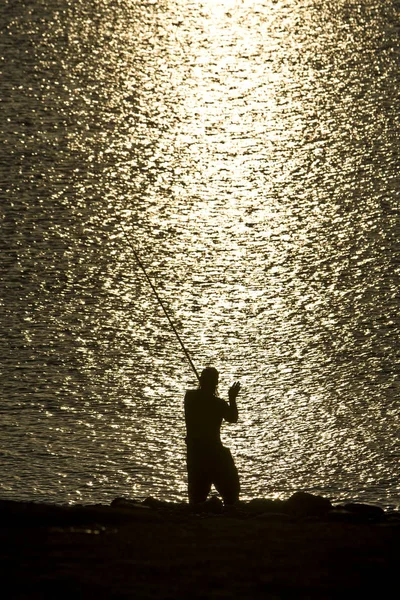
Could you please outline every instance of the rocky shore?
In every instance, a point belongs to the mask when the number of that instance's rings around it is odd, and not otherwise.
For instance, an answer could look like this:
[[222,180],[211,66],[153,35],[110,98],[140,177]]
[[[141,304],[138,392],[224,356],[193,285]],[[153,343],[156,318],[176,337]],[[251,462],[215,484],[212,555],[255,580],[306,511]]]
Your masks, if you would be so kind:
[[241,598],[383,598],[392,596],[391,587],[397,588],[397,571],[399,563],[400,513],[386,512],[379,507],[353,503],[333,506],[328,499],[300,492],[285,500],[256,499],[225,508],[216,496],[201,505],[192,507],[185,503],[170,503],[151,498],[141,501],[117,498],[110,505],[66,506],[0,501],[0,571],[7,598],[18,599],[69,598]]

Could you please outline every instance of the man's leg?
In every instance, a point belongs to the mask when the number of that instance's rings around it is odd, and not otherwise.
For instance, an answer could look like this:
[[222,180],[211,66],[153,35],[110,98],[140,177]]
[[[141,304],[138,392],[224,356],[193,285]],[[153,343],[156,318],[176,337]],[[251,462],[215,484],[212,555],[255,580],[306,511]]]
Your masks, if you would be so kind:
[[215,471],[214,484],[217,490],[223,498],[225,504],[234,504],[239,499],[240,487],[238,472],[229,449],[224,447],[221,451]]
[[209,471],[203,457],[196,455],[198,453],[188,452],[187,459],[188,485],[189,504],[205,502],[210,491],[212,482]]

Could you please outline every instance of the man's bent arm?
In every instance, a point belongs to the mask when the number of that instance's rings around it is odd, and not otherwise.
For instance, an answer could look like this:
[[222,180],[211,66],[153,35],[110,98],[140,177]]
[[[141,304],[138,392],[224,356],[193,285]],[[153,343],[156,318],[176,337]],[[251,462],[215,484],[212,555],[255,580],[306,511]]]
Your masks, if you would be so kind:
[[225,418],[228,422],[235,423],[238,421],[238,411],[236,401],[237,396],[240,390],[240,382],[235,382],[229,390],[229,406]]

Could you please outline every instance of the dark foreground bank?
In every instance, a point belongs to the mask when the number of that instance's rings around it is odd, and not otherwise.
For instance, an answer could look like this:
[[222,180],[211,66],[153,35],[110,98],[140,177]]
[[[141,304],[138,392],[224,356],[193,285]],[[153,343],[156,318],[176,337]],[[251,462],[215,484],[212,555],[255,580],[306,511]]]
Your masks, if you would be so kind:
[[389,598],[398,586],[400,514],[386,513],[377,507],[355,504],[333,507],[326,499],[299,493],[286,501],[254,500],[226,510],[216,498],[194,509],[185,504],[166,503],[150,498],[141,503],[117,498],[110,506],[77,506],[69,507],[0,501],[0,571],[3,590],[7,590],[6,598],[46,599],[55,598],[306,598]]

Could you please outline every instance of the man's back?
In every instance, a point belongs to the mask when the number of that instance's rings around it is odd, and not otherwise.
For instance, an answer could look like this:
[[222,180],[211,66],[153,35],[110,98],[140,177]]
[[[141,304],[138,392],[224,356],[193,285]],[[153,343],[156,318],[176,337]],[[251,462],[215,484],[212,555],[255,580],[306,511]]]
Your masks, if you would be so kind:
[[221,444],[220,435],[220,429],[222,421],[226,414],[229,407],[226,402],[212,394],[208,394],[200,390],[187,390],[184,401],[185,409],[185,416],[187,432],[187,444],[199,442],[208,445],[217,445]]

